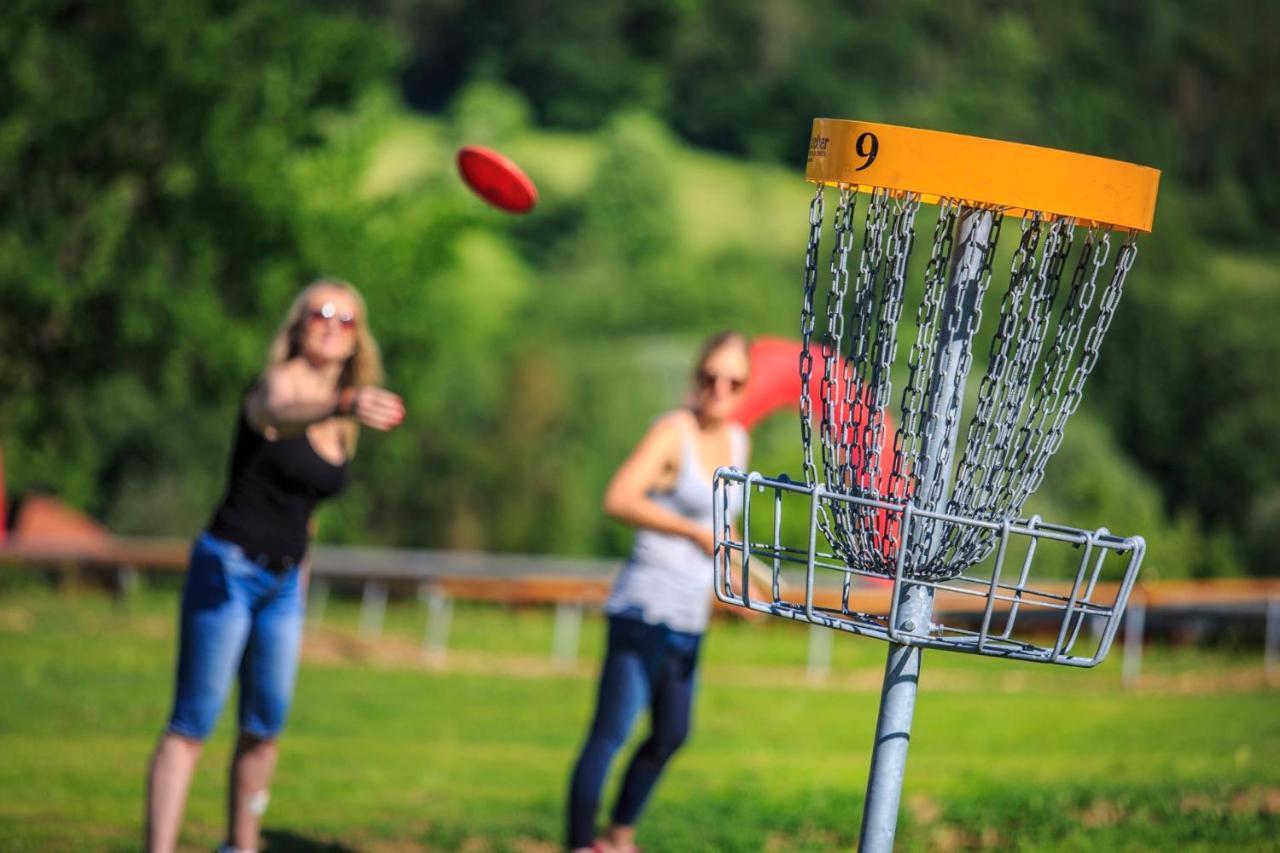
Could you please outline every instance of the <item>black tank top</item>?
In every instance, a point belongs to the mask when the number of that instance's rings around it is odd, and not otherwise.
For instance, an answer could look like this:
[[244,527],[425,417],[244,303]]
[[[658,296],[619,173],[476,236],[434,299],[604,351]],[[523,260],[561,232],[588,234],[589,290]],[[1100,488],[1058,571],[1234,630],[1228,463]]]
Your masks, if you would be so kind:
[[251,427],[242,405],[230,465],[227,490],[208,527],[209,533],[239,545],[249,557],[277,571],[289,568],[301,561],[307,549],[309,519],[316,504],[339,493],[346,484],[347,474],[346,464],[334,465],[318,455],[304,431],[296,435],[271,441]]

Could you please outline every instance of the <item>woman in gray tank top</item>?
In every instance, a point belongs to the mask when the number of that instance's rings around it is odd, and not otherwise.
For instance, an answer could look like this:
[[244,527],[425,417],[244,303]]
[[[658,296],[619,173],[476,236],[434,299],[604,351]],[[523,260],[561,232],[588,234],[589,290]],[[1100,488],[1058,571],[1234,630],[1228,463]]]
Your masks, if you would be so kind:
[[[604,609],[609,619],[608,645],[600,679],[595,717],[571,779],[568,814],[568,845],[573,850],[634,851],[634,825],[665,764],[684,741],[688,733],[699,645],[710,615],[713,570],[712,473],[724,464],[747,468],[748,439],[744,428],[729,420],[749,376],[748,341],[738,332],[723,332],[705,341],[696,365],[691,406],[660,416],[614,475],[604,497],[604,511],[637,529],[632,553],[619,575]],[[627,737],[638,713],[646,705],[651,713],[651,734],[631,758],[607,834],[597,839],[595,822],[602,788],[611,761]]]

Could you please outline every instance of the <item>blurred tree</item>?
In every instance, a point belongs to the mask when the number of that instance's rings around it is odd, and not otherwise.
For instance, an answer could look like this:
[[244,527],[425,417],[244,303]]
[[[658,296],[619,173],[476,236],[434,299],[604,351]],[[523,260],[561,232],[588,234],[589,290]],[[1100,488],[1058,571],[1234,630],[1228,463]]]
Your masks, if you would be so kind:
[[1280,277],[1270,261],[1221,253],[1198,261],[1190,270],[1154,269],[1136,283],[1117,319],[1116,340],[1123,344],[1120,358],[1109,351],[1102,361],[1101,399],[1125,449],[1159,480],[1167,506],[1173,511],[1193,511],[1210,527],[1227,529],[1251,542],[1253,566],[1275,566],[1258,544],[1272,538],[1276,484],[1280,482],[1280,399],[1271,370],[1280,360],[1280,341],[1273,329],[1280,312]]
[[432,0],[363,0],[354,4],[387,16],[407,33],[413,46],[404,81],[410,103],[438,110],[470,79],[494,79],[522,89],[543,124],[578,129],[597,128],[622,108],[653,111],[691,143],[798,164],[813,116],[851,116],[1016,139],[1154,163],[1174,174],[1208,201],[1201,227],[1235,241],[1274,242],[1280,220],[1280,87],[1255,85],[1280,73],[1280,6],[1269,0],[1141,0],[1132,3],[1016,4],[982,0],[839,3],[831,0],[607,0],[577,3]]
[[[1153,564],[1166,574],[1229,572],[1244,553],[1256,569],[1274,570],[1280,392],[1270,380],[1280,308],[1271,254],[1280,225],[1276,98],[1277,6],[1264,0],[1049,4],[859,0],[605,0],[593,3],[432,0],[175,0],[105,4],[16,0],[0,23],[0,433],[12,490],[50,488],[127,531],[189,533],[217,495],[235,400],[259,366],[267,338],[297,286],[321,272],[353,279],[365,292],[394,386],[410,404],[406,428],[363,444],[350,495],[324,510],[321,535],[329,540],[569,551],[622,550],[627,536],[597,509],[603,482],[653,415],[680,402],[695,340],[721,324],[792,335],[803,219],[790,254],[753,243],[786,193],[768,194],[780,170],[692,153],[680,141],[797,165],[814,115],[853,116],[997,136],[1149,162],[1165,170],[1156,234],[1141,240],[1141,258],[1088,398],[1115,434],[1080,420],[1039,498],[1044,511],[1151,535]],[[537,214],[513,219],[488,210],[453,179],[452,150],[461,141],[525,147],[547,167]],[[794,419],[764,428],[756,445],[765,469],[796,471]],[[428,121],[405,115],[395,74],[410,103],[442,112]],[[538,134],[529,122],[589,132]],[[411,44],[403,64],[390,28]]]
[[204,465],[176,505],[170,489],[148,501],[150,472],[222,450],[230,431],[229,405],[258,366],[267,336],[303,277],[309,274],[296,251],[293,191],[281,166],[293,151],[315,142],[317,115],[347,105],[362,88],[391,72],[398,54],[384,28],[351,17],[324,13],[305,3],[270,0],[90,3],[26,0],[8,5],[0,21],[0,212],[0,429],[12,489],[56,487],[68,499],[101,513],[122,489],[134,498],[133,516],[161,523],[195,523],[215,494],[221,466]]

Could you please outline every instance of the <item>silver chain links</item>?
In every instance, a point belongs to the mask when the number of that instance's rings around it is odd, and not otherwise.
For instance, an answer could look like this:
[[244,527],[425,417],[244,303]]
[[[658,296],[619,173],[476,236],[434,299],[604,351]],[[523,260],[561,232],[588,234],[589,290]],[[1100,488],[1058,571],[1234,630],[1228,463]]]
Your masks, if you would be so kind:
[[[941,435],[954,435],[961,415],[961,400],[972,363],[973,344],[983,317],[982,303],[991,280],[991,272],[1003,222],[1003,211],[996,209],[985,212],[992,218],[984,241],[978,247],[977,269],[970,272],[962,269],[955,277],[955,281],[972,282],[961,286],[966,290],[972,287],[972,295],[963,297],[972,300],[972,310],[951,312],[947,330],[949,338],[953,340],[958,336],[962,342],[954,375],[954,387],[948,390],[949,403],[943,419]],[[931,546],[923,552],[911,555],[910,563],[913,576],[932,579],[951,576],[957,573],[954,560],[947,557],[958,529],[956,525],[933,520],[922,520],[918,532],[911,531]],[[945,472],[949,471],[953,449],[950,442],[943,441],[937,459],[929,461],[933,467],[927,492],[920,489],[918,479],[914,491],[918,505],[934,510],[943,509]],[[950,348],[942,354],[943,363],[939,372],[931,375],[931,380],[950,375]],[[937,429],[937,413],[930,411],[926,429]],[[966,327],[962,332],[958,325],[960,316],[968,316]],[[970,255],[966,247],[961,256],[966,263]],[[922,458],[918,470],[927,470]],[[967,207],[963,212],[983,209]]]
[[[813,365],[811,346],[815,323],[814,306],[818,274],[818,260],[822,227],[824,219],[824,185],[818,184],[809,209],[809,232],[805,258],[805,271],[801,315],[802,345],[799,360],[799,370],[801,382],[800,405],[800,418],[805,482],[811,489],[819,483],[812,447],[812,408],[811,381]],[[830,541],[832,537],[827,504],[819,504],[819,522],[824,533]]]
[[[838,299],[841,310],[829,313],[824,383],[825,390],[820,437],[823,445],[824,473],[828,487],[843,493],[858,494],[857,476],[849,459],[856,440],[853,434],[862,425],[863,413],[858,391],[866,387],[868,354],[873,336],[873,323],[877,284],[882,276],[886,246],[885,236],[892,208],[891,197],[885,189],[872,191],[865,215],[864,236],[852,302],[854,325],[850,339],[850,354],[847,360],[841,357],[845,325],[843,306],[848,281],[833,281],[832,295]],[[857,507],[840,502],[834,507],[838,529],[836,537],[831,537],[833,546],[847,560],[861,560],[871,545]],[[846,214],[847,227],[842,236],[851,236],[853,215],[851,199]],[[842,265],[850,247],[839,245],[841,234],[837,218],[837,236]],[[843,391],[837,399],[836,389]]]
[[[1040,485],[1048,461],[1061,445],[1067,421],[1079,406],[1085,382],[1095,367],[1100,354],[1102,341],[1111,325],[1128,275],[1136,259],[1136,232],[1130,232],[1122,245],[1110,280],[1101,297],[1098,314],[1086,337],[1081,360],[1074,371],[1045,442],[1035,455],[1032,465],[1019,490],[1020,499],[1013,511],[1019,513],[1023,501]],[[1102,246],[1090,277],[1089,292],[1090,300],[1094,281],[1105,263],[1109,251],[1110,235],[1105,232],[1101,238]]]
[[[977,483],[957,492],[948,506],[949,512],[990,520],[1001,520],[1014,517],[1020,508],[1009,510],[1009,499],[1022,469],[1020,460],[1026,445],[1020,442],[1010,449],[1009,444],[1029,393],[1044,341],[1051,327],[1051,317],[1066,259],[1071,249],[1074,235],[1074,220],[1058,219],[1050,226],[1038,267],[1035,271],[1024,317],[1019,300],[1006,299],[1002,304],[1001,323],[1017,329],[1013,336],[1014,353],[1009,365],[1009,379],[997,388],[1004,393],[991,399],[998,415],[990,429],[994,434],[988,439],[980,425],[966,443],[966,454],[980,454],[988,441],[994,446],[992,451],[998,461]],[[951,550],[946,572],[951,576],[984,556],[994,542],[994,536],[973,528],[953,529],[947,544]],[[1026,424],[1039,411],[1040,399],[1035,398],[1019,436],[1028,436]],[[1010,291],[1020,287],[1015,271],[1011,270]]]
[[1011,348],[1018,336],[1022,311],[1035,265],[1035,254],[1041,236],[1042,220],[1038,213],[1023,220],[1021,238],[1012,261],[1010,286],[1004,296],[989,353],[989,366],[981,382],[974,414],[965,441],[965,451],[958,468],[952,502],[956,506],[985,506],[984,496],[990,491],[992,477],[997,475],[1003,464],[1002,450],[1007,442],[1006,426],[997,417],[997,399],[1002,401],[1001,414],[1007,414],[1003,409],[1008,400],[1006,396],[1015,362],[1011,355]]
[[[903,309],[910,255],[914,245],[915,220],[920,204],[920,194],[905,194],[895,205],[894,219],[886,252],[886,272],[870,372],[863,389],[850,389],[846,399],[865,403],[868,414],[868,424],[860,432],[848,431],[860,441],[848,451],[851,458],[856,454],[860,463],[859,494],[876,497],[883,495],[884,476],[892,474],[893,462],[885,471],[885,462],[881,458],[886,418],[892,392],[892,367],[898,352],[898,327]],[[885,547],[886,528],[879,520],[881,514],[864,510],[864,520],[875,527],[878,553],[891,560],[894,552]]]
[[[946,412],[928,411],[935,378],[946,374],[944,333],[969,342],[959,348],[956,392],[964,390],[1004,214],[992,208],[990,235],[978,256],[976,271],[962,273],[970,283],[973,311],[951,313],[951,320],[968,313],[969,329],[942,328],[952,261],[952,246],[961,215],[973,207],[942,198],[915,319],[915,336],[906,352],[906,378],[890,461],[881,457],[892,387],[919,196],[876,189],[869,195],[860,247],[855,226],[857,187],[842,187],[835,215],[825,330],[819,342],[824,371],[818,384],[821,409],[815,414],[812,397],[819,250],[824,218],[824,190],[820,186],[811,202],[801,318],[801,428],[806,483],[843,494],[942,509],[951,515],[995,521],[1015,518],[1043,478],[1046,464],[1060,446],[1067,419],[1076,410],[1136,255],[1136,235],[1128,234],[1091,323],[1098,280],[1110,254],[1110,233],[1093,229],[1083,239],[1065,301],[1055,317],[1062,276],[1075,240],[1076,222],[1032,212],[1023,220],[972,415],[956,453],[956,485],[942,508],[942,475],[951,462],[945,441],[937,459],[926,459],[924,437],[937,428],[948,434],[959,427],[961,393],[950,394]],[[891,574],[900,549],[920,540],[943,543],[931,555],[908,553],[908,574],[935,580],[952,577],[984,558],[995,544],[992,533],[947,523],[940,538],[924,524],[911,531],[900,531],[897,516],[847,502],[819,502],[819,528],[840,558],[862,569]],[[819,473],[813,445],[815,420],[823,471]],[[852,251],[858,251],[856,275],[848,267]],[[922,494],[920,478],[929,475],[929,494]]]

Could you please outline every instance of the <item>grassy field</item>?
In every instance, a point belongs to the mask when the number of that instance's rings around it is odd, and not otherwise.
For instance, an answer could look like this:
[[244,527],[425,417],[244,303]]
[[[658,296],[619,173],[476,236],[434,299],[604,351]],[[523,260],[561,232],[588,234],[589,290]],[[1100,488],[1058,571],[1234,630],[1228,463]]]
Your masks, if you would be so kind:
[[[1150,651],[1138,689],[1120,690],[1118,655],[1094,672],[927,654],[899,836],[901,850],[1012,849],[1277,849],[1280,832],[1280,696],[1260,683],[1258,651]],[[549,663],[550,614],[460,605],[454,614],[449,656],[442,664],[421,658],[422,609],[410,600],[391,606],[384,635],[376,641],[358,637],[356,603],[334,600],[310,631],[294,713],[265,826],[270,850],[555,850],[560,839],[565,779],[586,725],[602,634],[598,618],[586,620],[579,664],[558,669]],[[173,659],[174,593],[152,589],[118,604],[100,593],[8,586],[0,602],[0,849],[134,849],[139,835],[144,765],[168,707]],[[804,673],[808,635],[803,628],[771,620],[757,623],[717,622],[708,640],[693,738],[671,767],[641,826],[640,841],[649,850],[781,850],[849,847],[855,842],[884,646],[855,638],[836,637],[831,675],[816,685]],[[224,717],[206,753],[189,805],[184,840],[193,849],[211,849],[218,841],[232,720]]]

